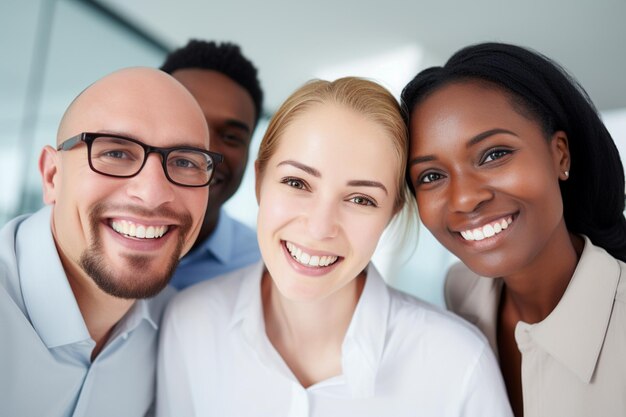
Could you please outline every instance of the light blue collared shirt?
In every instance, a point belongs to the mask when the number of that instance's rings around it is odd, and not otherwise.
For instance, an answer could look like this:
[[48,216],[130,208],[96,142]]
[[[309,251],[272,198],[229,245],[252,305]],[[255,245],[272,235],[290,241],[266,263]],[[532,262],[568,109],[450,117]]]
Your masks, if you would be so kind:
[[202,244],[182,259],[170,283],[173,287],[180,290],[197,283],[241,268],[252,264],[260,260],[260,253],[255,232],[247,226],[229,216],[223,209],[220,213],[218,222],[214,231]]
[[167,291],[151,300],[139,300],[114,328],[105,347],[92,363],[90,358],[95,342],[90,336],[63,269],[50,228],[51,208],[47,206],[33,215],[19,217],[6,224],[0,231],[0,415],[27,417],[105,417],[143,416],[149,411],[154,398],[155,370],[158,325],[165,303],[172,293]]

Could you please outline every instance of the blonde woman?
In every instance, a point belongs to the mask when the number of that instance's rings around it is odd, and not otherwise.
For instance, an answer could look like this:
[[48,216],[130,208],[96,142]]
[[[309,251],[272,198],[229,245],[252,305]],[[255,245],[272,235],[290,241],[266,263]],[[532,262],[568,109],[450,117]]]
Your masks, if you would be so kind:
[[158,412],[159,416],[509,416],[510,412],[498,367],[487,343],[474,328],[418,300],[387,287],[370,260],[383,231],[405,203],[404,173],[407,156],[407,134],[398,104],[386,90],[371,81],[345,77],[334,82],[314,81],[297,90],[276,112],[262,141],[256,166],[256,191],[258,203],[258,239],[263,259],[259,264],[195,286],[177,296],[166,314],[161,343],[158,391]]

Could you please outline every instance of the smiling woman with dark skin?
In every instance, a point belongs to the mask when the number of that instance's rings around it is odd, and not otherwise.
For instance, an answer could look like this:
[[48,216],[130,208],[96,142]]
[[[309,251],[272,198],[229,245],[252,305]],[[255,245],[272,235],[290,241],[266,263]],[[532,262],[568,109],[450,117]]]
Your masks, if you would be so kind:
[[416,197],[421,219],[434,236],[465,264],[452,267],[446,281],[446,301],[449,308],[476,324],[486,335],[499,359],[512,407],[517,416],[626,416],[626,263],[626,221],[624,217],[624,170],[614,143],[583,89],[554,62],[535,52],[511,45],[488,43],[461,49],[443,66],[424,70],[407,85],[402,96],[409,116],[410,144],[407,178]]

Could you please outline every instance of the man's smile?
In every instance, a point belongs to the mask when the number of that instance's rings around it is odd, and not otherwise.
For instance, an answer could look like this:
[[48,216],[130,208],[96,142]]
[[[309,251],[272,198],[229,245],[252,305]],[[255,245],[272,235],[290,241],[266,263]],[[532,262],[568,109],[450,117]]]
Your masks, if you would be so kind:
[[157,226],[147,225],[126,220],[111,220],[110,223],[111,227],[118,233],[130,237],[142,239],[154,239],[161,238],[169,230],[169,226],[165,225]]

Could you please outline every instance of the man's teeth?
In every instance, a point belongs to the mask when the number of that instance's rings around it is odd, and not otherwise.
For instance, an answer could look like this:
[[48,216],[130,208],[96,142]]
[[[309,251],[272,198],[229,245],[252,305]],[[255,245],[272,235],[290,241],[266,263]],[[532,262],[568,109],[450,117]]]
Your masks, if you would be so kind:
[[465,240],[474,241],[479,241],[484,239],[489,238],[501,232],[509,226],[513,221],[511,216],[508,217],[478,228],[473,229],[459,232]]
[[325,267],[330,265],[336,262],[338,258],[337,256],[330,256],[332,255],[324,256],[310,255],[299,248],[290,242],[286,242],[286,246],[289,252],[293,258],[301,264],[308,266],[319,267]]
[[117,232],[126,236],[144,239],[154,239],[162,237],[168,230],[168,226],[147,226],[124,220],[115,220],[111,222],[111,227]]

